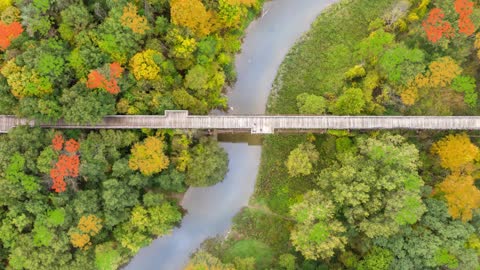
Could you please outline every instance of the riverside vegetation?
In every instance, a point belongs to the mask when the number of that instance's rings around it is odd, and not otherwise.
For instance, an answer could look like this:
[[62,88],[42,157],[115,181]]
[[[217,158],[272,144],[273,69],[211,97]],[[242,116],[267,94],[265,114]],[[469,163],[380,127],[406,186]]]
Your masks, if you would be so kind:
[[[367,132],[329,131],[323,134],[309,135],[269,135],[264,140],[262,158],[255,194],[250,203],[235,219],[235,224],[227,239],[209,239],[191,260],[190,269],[201,269],[206,266],[218,269],[478,269],[480,252],[480,193],[478,179],[479,141],[477,133],[411,131],[387,132]],[[267,110],[271,114],[394,115],[479,115],[478,92],[480,36],[477,32],[480,22],[480,1],[460,0],[378,0],[346,0],[334,5],[319,16],[309,32],[296,44],[282,64],[273,87]]]

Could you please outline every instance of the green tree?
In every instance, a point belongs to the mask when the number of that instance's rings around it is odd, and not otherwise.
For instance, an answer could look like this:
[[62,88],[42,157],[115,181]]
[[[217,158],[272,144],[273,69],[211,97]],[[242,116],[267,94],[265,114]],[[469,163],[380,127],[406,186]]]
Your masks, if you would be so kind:
[[291,151],[287,160],[286,163],[289,175],[292,177],[303,175],[310,175],[315,164],[319,158],[319,154],[315,147],[312,143],[305,143],[298,145],[295,149]]
[[288,270],[295,270],[296,268],[296,258],[294,255],[288,253],[280,255],[279,260],[279,265],[285,269]]
[[384,55],[380,58],[379,65],[381,70],[385,75],[389,82],[398,85],[404,84],[405,85],[418,74],[425,70],[425,56],[423,51],[418,49],[409,49],[404,44],[400,44],[385,52]]
[[297,106],[299,110],[300,114],[311,114],[320,115],[325,113],[326,112],[327,102],[323,97],[311,94],[305,93],[303,93],[298,95],[296,99],[297,101]]
[[394,256],[390,250],[378,247],[374,247],[359,263],[357,270],[386,270],[390,269]]
[[220,147],[218,143],[211,139],[202,139],[201,142],[192,148],[192,160],[187,169],[185,184],[192,186],[210,186],[222,181],[228,169],[228,156],[224,149]]
[[367,60],[369,63],[374,64],[378,61],[379,57],[384,53],[386,48],[394,43],[395,35],[384,31],[383,29],[372,32],[367,38],[366,38],[359,43],[357,49],[356,53],[359,60]]
[[290,213],[297,223],[291,233],[291,240],[296,250],[301,252],[303,256],[307,259],[315,260],[320,259],[327,259],[333,256],[336,250],[343,250],[347,242],[347,238],[344,234],[346,230],[342,223],[335,219],[335,215],[336,209],[334,204],[329,200],[320,194],[320,192],[313,190],[304,195],[303,201],[293,205],[291,208]]
[[342,213],[348,223],[357,230],[372,238],[376,236],[389,236],[399,231],[401,225],[416,223],[425,211],[420,195],[420,188],[424,185],[418,173],[419,154],[414,145],[407,143],[403,137],[396,135],[391,135],[387,133],[377,138],[358,138],[357,145],[359,149],[358,154],[352,151],[337,154],[337,160],[329,167],[321,171],[317,183],[324,194],[329,196],[336,206],[342,209]]
[[465,244],[474,229],[470,224],[455,220],[452,220],[448,213],[447,207],[444,202],[428,197],[425,201],[428,210],[419,222],[412,226],[406,226],[397,234],[389,238],[381,237],[373,241],[379,246],[388,249],[395,255],[391,264],[390,269],[397,270],[406,270],[422,268],[423,269],[435,269],[454,266],[458,263],[458,269],[476,269],[479,265],[478,259],[475,250],[467,248]]
[[97,91],[87,88],[84,84],[78,83],[70,88],[63,91],[62,95],[59,99],[62,105],[62,115],[64,116],[64,120],[68,123],[77,124],[93,124],[101,122],[106,115],[115,114],[115,97],[104,91]]
[[362,89],[356,88],[351,88],[346,90],[340,97],[339,95],[338,99],[331,106],[330,110],[333,114],[340,115],[356,115],[361,113],[366,103],[364,95]]

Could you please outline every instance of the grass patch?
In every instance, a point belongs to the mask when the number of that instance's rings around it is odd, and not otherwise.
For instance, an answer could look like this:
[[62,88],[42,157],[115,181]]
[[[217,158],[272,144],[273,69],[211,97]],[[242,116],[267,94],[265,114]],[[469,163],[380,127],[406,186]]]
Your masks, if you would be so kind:
[[369,23],[376,18],[381,17],[397,1],[393,0],[347,0],[335,5],[319,16],[312,26],[311,30],[292,48],[281,66],[273,87],[267,111],[272,114],[297,114],[296,99],[297,95],[305,92],[318,95],[329,93],[337,94],[342,91],[344,74],[352,65],[354,48],[361,40],[367,36]]

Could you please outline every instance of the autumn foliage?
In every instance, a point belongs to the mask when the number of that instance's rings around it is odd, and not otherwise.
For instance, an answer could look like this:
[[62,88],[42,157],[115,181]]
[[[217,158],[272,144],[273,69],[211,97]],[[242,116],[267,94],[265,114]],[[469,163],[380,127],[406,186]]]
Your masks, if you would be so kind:
[[209,34],[212,30],[213,26],[213,14],[207,10],[203,4],[200,0],[172,0],[170,6],[171,4],[171,19],[173,24],[178,25],[184,26],[188,28],[193,31],[196,35],[200,36],[204,36]]
[[438,185],[438,191],[443,192],[447,201],[450,215],[454,218],[459,218],[465,222],[472,219],[472,211],[480,206],[480,190],[477,189],[474,184],[474,178],[469,175],[463,175],[459,173],[454,173],[448,176],[442,183]]
[[74,153],[78,151],[80,146],[78,142],[72,138],[65,143],[65,150],[70,153]]
[[[433,8],[430,12],[426,20],[422,24],[427,36],[427,39],[433,43],[437,42],[443,37],[449,38],[453,37],[454,31],[451,24],[444,20],[445,15],[442,9],[438,8]],[[471,20],[470,16],[473,12],[474,6],[474,2],[467,0],[455,0],[454,7],[459,16],[458,23],[458,28],[460,33],[467,35],[472,35],[475,31],[475,26]]]
[[1,21],[0,22],[0,50],[6,50],[14,39],[21,35],[23,31],[23,29],[20,23],[18,22],[12,22],[12,23],[8,25]]
[[120,20],[122,25],[127,27],[131,29],[134,33],[143,34],[149,29],[148,23],[145,17],[141,16],[138,15],[138,11],[136,6],[134,4],[130,3],[124,7],[123,12],[123,13]]
[[436,154],[440,157],[441,165],[444,168],[450,169],[452,171],[459,171],[463,169],[475,159],[479,153],[478,147],[471,142],[469,137],[465,134],[458,134],[454,135],[449,135],[434,144],[433,145],[431,150],[433,154]]
[[94,215],[90,215],[86,216],[81,217],[77,226],[76,231],[70,234],[70,241],[72,245],[78,248],[85,249],[89,249],[87,248],[91,245],[90,238],[98,234],[102,228],[101,219]]
[[131,151],[132,153],[129,162],[129,167],[133,170],[140,170],[141,173],[148,176],[162,171],[162,170],[167,168],[170,163],[168,157],[164,153],[164,143],[161,138],[153,137],[147,137],[143,143],[139,143],[135,144]]
[[67,185],[65,181],[65,177],[78,177],[79,173],[79,169],[80,161],[77,151],[79,150],[79,143],[73,139],[71,139],[64,143],[63,137],[59,133],[52,139],[52,146],[55,151],[61,151],[63,146],[64,146],[65,153],[60,154],[57,162],[54,167],[50,171],[50,176],[53,182],[52,189],[57,193],[65,191]]
[[433,8],[430,12],[427,19],[422,24],[427,35],[428,40],[434,43],[438,42],[442,37],[451,37],[453,33],[452,25],[448,22],[443,20],[445,16],[444,12],[438,8]]
[[436,143],[432,147],[432,153],[439,155],[441,162],[441,166],[451,170],[452,174],[446,177],[444,181],[438,185],[435,193],[442,193],[447,201],[449,212],[452,217],[460,219],[465,222],[472,219],[472,211],[480,207],[480,192],[474,184],[474,179],[471,175],[474,167],[473,163],[479,153],[478,147],[472,143],[466,134],[458,134],[456,135],[449,135]]
[[475,26],[472,21],[470,17],[470,16],[473,12],[474,3],[472,1],[466,0],[456,0],[455,3],[455,9],[456,11],[459,15],[458,28],[459,26],[459,32],[467,35],[471,35],[473,34],[475,30]]
[[450,57],[443,57],[434,61],[429,64],[429,70],[424,74],[422,73],[417,75],[413,80],[409,82],[407,87],[404,89],[400,95],[403,104],[409,106],[413,105],[419,97],[419,93],[427,91],[430,89],[436,89],[449,86],[451,85],[454,79],[462,73],[462,68]]
[[92,70],[88,76],[87,87],[91,89],[99,88],[104,89],[108,92],[112,94],[117,94],[120,92],[120,88],[117,82],[117,79],[120,78],[122,73],[124,69],[120,65],[119,63],[114,62],[109,65],[105,73],[109,76],[102,74],[101,70]]
[[52,140],[52,146],[55,151],[58,151],[62,150],[64,141],[63,136],[60,134],[56,134],[54,138]]

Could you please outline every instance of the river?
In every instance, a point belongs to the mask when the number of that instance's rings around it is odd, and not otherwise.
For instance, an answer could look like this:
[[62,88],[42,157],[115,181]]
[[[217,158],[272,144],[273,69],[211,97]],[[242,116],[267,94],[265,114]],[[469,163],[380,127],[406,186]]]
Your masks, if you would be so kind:
[[[190,256],[200,245],[205,239],[218,235],[223,235],[229,230],[233,218],[241,208],[247,205],[250,197],[253,193],[261,154],[261,146],[223,141],[221,145],[227,152],[229,156],[229,170],[223,182],[209,188],[191,188],[187,191],[181,204],[187,211],[179,227],[173,230],[171,234],[157,239],[149,246],[142,249],[124,269],[130,270],[182,270],[188,262]],[[310,25],[319,13],[327,6],[337,0],[275,0],[265,4],[263,16],[252,23],[249,27],[242,46],[242,51],[236,58],[237,81],[233,88],[228,93],[229,103],[232,108],[231,114],[263,114],[272,84],[280,65],[288,51],[302,34],[309,29]]]

